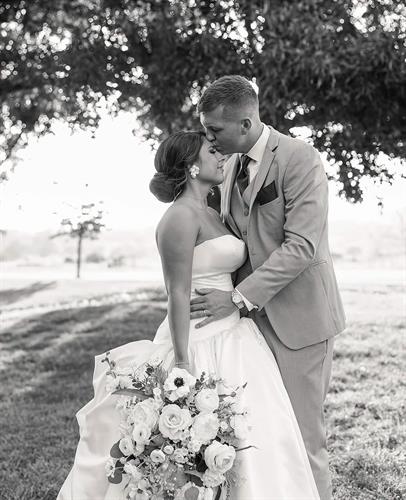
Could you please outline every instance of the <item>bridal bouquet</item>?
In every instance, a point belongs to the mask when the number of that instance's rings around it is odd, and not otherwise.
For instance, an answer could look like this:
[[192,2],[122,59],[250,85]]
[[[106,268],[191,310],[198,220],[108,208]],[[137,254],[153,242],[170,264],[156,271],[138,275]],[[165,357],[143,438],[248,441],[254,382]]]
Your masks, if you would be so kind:
[[227,497],[227,487],[238,479],[232,468],[237,452],[251,447],[238,448],[239,441],[246,438],[248,429],[245,412],[240,406],[241,393],[245,386],[235,388],[228,394],[219,394],[219,387],[224,381],[202,373],[197,379],[187,371],[176,367],[168,373],[162,368],[162,361],[156,360],[145,363],[136,369],[120,367],[111,359],[108,351],[104,360],[108,365],[106,391],[123,396],[116,405],[120,413],[120,427],[121,439],[112,446],[109,459],[106,465],[106,473],[110,482],[118,484],[126,480],[125,491],[126,499],[143,500],[211,500]]

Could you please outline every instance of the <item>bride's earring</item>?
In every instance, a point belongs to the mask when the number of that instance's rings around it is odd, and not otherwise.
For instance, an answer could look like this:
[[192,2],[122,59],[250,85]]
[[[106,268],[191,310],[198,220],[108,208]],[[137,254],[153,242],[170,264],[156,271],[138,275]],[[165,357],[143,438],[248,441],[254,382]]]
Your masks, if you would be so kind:
[[192,179],[195,179],[199,173],[200,172],[200,168],[196,165],[192,165],[188,170],[190,175]]

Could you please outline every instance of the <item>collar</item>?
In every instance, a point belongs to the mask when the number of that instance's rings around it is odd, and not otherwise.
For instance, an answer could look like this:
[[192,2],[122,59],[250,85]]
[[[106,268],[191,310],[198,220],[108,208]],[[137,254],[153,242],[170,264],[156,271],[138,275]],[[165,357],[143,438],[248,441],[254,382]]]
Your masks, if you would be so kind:
[[263,128],[261,134],[256,142],[252,147],[246,154],[253,160],[259,163],[261,162],[270,134],[270,129],[263,123]]

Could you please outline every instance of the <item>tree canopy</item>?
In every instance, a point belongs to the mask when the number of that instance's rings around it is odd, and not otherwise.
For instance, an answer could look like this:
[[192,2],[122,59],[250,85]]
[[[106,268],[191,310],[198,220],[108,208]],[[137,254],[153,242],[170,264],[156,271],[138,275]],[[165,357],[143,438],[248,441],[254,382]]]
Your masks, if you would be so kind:
[[100,116],[100,101],[103,97],[110,111],[135,110],[147,138],[158,139],[175,130],[200,126],[195,107],[198,97],[209,82],[225,74],[241,74],[255,81],[259,88],[262,119],[284,133],[295,127],[309,126],[314,144],[334,166],[332,177],[339,183],[341,193],[354,202],[362,200],[361,180],[364,175],[379,181],[392,180],[393,174],[383,160],[387,157],[405,159],[406,111],[406,8],[402,0],[305,0],[301,1],[277,0],[11,0],[0,3],[0,89],[2,117],[0,122],[2,177],[6,178],[18,151],[32,134],[39,136],[49,132],[53,120],[63,120],[73,127],[96,129]]

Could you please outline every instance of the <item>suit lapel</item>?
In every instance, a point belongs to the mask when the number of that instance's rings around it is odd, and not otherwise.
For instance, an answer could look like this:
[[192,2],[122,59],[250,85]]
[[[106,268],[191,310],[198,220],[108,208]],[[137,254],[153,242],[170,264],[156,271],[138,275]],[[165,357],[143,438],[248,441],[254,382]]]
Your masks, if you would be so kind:
[[253,186],[250,192],[249,210],[251,213],[252,206],[259,191],[262,186],[269,171],[275,156],[277,147],[279,142],[279,134],[276,130],[269,126],[271,132],[265,149],[263,157],[256,176],[253,181]]

